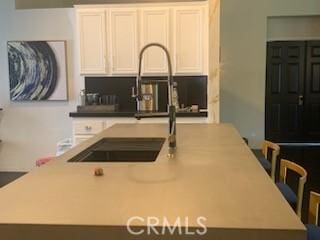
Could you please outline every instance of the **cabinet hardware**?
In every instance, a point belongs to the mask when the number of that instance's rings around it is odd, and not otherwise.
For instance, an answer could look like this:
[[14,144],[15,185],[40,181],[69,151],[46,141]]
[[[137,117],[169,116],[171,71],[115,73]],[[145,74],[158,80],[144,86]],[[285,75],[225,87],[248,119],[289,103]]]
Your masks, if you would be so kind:
[[91,126],[87,126],[84,128],[88,131],[92,130],[92,127]]
[[299,95],[299,99],[298,104],[299,106],[303,106],[304,102],[304,96],[303,95]]

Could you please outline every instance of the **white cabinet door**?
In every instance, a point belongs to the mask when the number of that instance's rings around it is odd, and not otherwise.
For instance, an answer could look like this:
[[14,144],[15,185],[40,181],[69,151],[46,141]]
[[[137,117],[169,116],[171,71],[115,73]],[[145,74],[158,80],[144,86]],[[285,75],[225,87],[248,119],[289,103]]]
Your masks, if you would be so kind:
[[86,10],[84,11],[78,11],[78,24],[79,28],[80,48],[80,68],[81,74],[105,74],[106,72],[106,19],[104,10]]
[[204,47],[203,40],[204,24],[203,17],[204,15],[202,7],[188,7],[184,8],[175,8],[174,13],[174,42],[175,74],[202,74],[203,70],[203,55]]
[[[170,17],[170,13],[169,9],[163,8],[154,8],[150,9],[143,9],[141,19],[141,48],[150,43],[159,43],[165,46],[170,50],[170,23],[169,25]],[[145,51],[143,62],[143,73],[148,74],[167,73],[167,61],[166,56],[162,50],[158,48],[154,47]]]
[[108,118],[106,121],[106,128],[109,128],[115,125],[116,124],[134,124],[138,122],[138,120],[133,117],[129,118],[130,117],[126,118]]
[[111,62],[111,74],[137,74],[138,42],[138,36],[137,21],[138,17],[137,10],[133,9],[110,9],[110,38]]
[[73,141],[74,146],[75,146],[93,137],[93,135],[75,135]]
[[106,128],[105,123],[105,121],[95,121],[90,120],[86,121],[75,121],[73,124],[73,129],[74,135],[94,135],[99,133],[105,129]]

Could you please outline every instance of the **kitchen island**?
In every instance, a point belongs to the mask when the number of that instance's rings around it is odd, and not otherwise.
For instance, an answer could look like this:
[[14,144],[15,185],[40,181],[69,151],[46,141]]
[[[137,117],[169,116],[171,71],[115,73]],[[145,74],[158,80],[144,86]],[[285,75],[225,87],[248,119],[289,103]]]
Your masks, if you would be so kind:
[[[177,149],[175,157],[171,159],[167,157],[167,141],[163,146],[155,162],[145,163],[72,163],[67,161],[102,139],[108,137],[128,137],[167,138],[167,124],[118,124],[77,146],[48,164],[31,172],[0,190],[0,239],[27,240],[56,240],[60,239],[87,240],[158,239],[162,236],[150,236],[146,234],[139,236],[129,234],[126,224],[131,217],[139,216],[141,221],[131,223],[138,229],[146,229],[146,222],[141,220],[153,217],[166,220],[173,225],[177,218],[188,219],[188,226],[192,229],[199,227],[197,218],[206,217],[205,225],[208,229],[206,235],[191,235],[167,234],[164,239],[257,240],[305,240],[305,228],[244,142],[235,128],[228,124],[177,124]],[[95,167],[102,167],[105,176],[97,177],[93,174]]]

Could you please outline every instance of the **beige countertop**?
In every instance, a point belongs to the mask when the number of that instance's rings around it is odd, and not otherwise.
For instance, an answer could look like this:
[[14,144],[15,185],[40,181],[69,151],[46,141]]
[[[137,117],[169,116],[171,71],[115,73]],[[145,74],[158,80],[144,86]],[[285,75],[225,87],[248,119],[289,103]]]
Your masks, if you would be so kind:
[[[68,160],[99,140],[105,137],[167,137],[167,124],[118,124],[83,143],[46,165],[35,170],[0,190],[0,239],[46,240],[63,239],[81,240],[88,239],[92,240],[155,239],[146,237],[134,237],[127,232],[126,223],[131,216],[167,218],[170,223],[174,223],[177,217],[183,218],[188,217],[190,227],[197,227],[196,219],[203,215],[207,220],[208,233],[204,236],[194,236],[187,239],[223,239],[296,240],[305,240],[305,230],[302,224],[243,141],[235,128],[228,124],[177,124],[177,152],[174,159],[167,158],[167,143],[165,143],[156,161],[151,163],[67,163]],[[92,172],[96,166],[101,166],[106,174],[102,177],[95,177]],[[182,236],[167,236],[166,239],[186,239]]]

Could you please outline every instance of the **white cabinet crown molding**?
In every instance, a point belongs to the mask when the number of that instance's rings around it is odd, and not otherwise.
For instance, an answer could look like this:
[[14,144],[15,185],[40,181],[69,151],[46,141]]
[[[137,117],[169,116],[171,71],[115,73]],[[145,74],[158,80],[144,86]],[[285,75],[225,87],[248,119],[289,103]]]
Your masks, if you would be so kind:
[[131,8],[143,8],[172,7],[184,7],[191,6],[189,7],[198,6],[208,6],[209,3],[208,0],[202,0],[204,1],[199,1],[173,2],[169,2],[149,3],[130,3],[100,4],[82,4],[74,5],[75,10],[80,10],[85,9],[83,10],[92,9],[99,9],[116,8],[120,9],[122,8],[126,9]]

